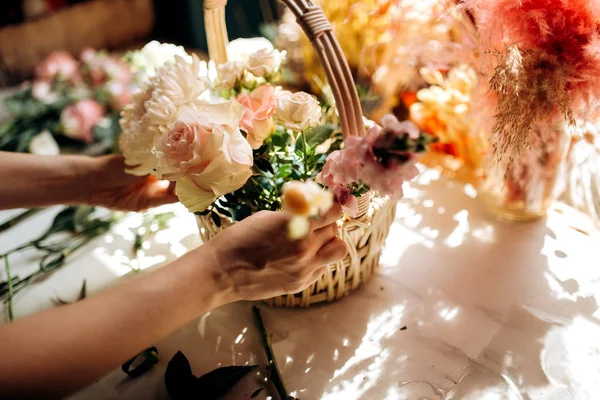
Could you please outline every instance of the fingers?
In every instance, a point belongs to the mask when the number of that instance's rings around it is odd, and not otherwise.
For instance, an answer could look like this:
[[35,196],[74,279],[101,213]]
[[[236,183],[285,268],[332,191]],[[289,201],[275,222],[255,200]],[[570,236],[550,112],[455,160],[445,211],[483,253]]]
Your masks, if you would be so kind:
[[313,260],[315,265],[328,265],[337,262],[341,260],[347,255],[348,251],[346,243],[342,239],[335,237],[332,239],[319,249],[315,256]]
[[156,181],[152,182],[147,186],[146,193],[148,204],[146,205],[150,208],[156,207],[167,204],[175,203],[179,201],[178,197],[171,191],[171,186],[169,182],[165,181]]
[[322,216],[317,219],[311,220],[311,227],[313,231],[315,231],[321,228],[336,222],[336,221],[342,217],[342,209],[339,203],[335,202],[334,201],[334,205]]
[[318,250],[336,236],[338,228],[336,223],[332,223],[315,231],[310,238],[314,244],[316,250]]

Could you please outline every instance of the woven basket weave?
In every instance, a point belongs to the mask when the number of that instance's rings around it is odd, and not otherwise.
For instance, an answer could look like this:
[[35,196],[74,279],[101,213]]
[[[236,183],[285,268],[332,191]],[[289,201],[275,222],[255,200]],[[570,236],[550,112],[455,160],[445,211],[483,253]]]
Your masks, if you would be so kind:
[[[300,293],[282,296],[268,300],[271,305],[287,307],[307,307],[314,304],[333,301],[344,296],[370,278],[378,266],[382,249],[395,215],[395,203],[369,192],[359,199],[359,212],[356,218],[344,218],[338,222],[339,229],[338,234],[348,245],[349,253],[345,259],[335,264],[330,265],[327,272],[313,285]],[[283,0],[282,2],[293,12],[299,24],[312,42],[324,68],[336,102],[342,130],[345,136],[363,136],[365,132],[364,122],[359,99],[350,70],[330,25],[320,8],[308,0]],[[226,46],[228,42],[224,10],[227,0],[204,0],[205,22],[210,58],[219,64],[227,61]],[[206,242],[234,223],[226,217],[221,216],[221,226],[217,227],[210,216],[197,216],[201,238]]]

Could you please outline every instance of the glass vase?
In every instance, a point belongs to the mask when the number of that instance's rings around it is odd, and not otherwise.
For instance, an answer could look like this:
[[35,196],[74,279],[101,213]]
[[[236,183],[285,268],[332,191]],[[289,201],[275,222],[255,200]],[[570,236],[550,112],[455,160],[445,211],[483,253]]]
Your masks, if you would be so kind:
[[529,146],[500,158],[490,154],[488,159],[486,172],[480,188],[481,196],[489,208],[497,215],[502,218],[515,221],[532,221],[545,217],[550,206],[556,197],[556,188],[559,177],[564,171],[565,164],[570,142],[570,135],[568,125],[563,121],[547,123],[539,122],[530,130]]

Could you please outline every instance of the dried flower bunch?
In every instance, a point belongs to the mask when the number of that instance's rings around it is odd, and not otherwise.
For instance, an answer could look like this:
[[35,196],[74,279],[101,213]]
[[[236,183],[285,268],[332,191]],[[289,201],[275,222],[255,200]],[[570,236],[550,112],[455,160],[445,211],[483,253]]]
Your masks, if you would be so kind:
[[591,0],[465,0],[462,5],[475,15],[481,43],[495,61],[491,71],[487,71],[491,77],[490,87],[497,100],[497,111],[492,142],[497,158],[511,158],[531,143],[529,135],[536,122],[553,120],[560,116],[570,125],[575,126],[575,119],[589,104],[600,96],[600,82],[597,78],[600,73],[600,1]]

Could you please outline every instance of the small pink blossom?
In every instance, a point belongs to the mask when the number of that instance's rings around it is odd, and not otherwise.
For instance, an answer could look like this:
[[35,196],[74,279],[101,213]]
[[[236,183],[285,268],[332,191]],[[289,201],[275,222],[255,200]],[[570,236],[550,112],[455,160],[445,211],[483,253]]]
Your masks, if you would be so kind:
[[403,197],[402,183],[417,176],[418,170],[415,165],[419,157],[415,152],[394,150],[394,145],[398,138],[418,139],[420,132],[414,124],[407,122],[399,122],[395,116],[385,116],[382,120],[383,127],[375,126],[368,131],[365,137],[350,137],[346,139],[344,149],[332,152],[328,157],[322,171],[317,177],[317,181],[333,190],[337,197],[346,198],[349,190],[346,185],[362,182],[384,195],[399,198]]
[[351,217],[355,217],[358,213],[358,202],[356,197],[352,193],[351,189],[342,185],[335,185],[329,188],[334,196],[336,200],[342,207],[344,211],[348,213]]
[[359,144],[360,140],[353,138],[347,138],[345,150],[336,150],[329,155],[323,168],[316,178],[319,183],[328,187],[332,187],[335,185],[345,185],[357,181],[362,167],[362,163],[360,158],[359,147],[352,144]]
[[267,84],[256,89],[249,94],[241,94],[237,97],[237,101],[245,107],[245,113],[239,127],[247,133],[247,139],[253,149],[257,149],[263,144],[264,140],[272,134],[274,129],[273,116],[277,107],[277,100],[275,94],[275,88]]
[[98,124],[104,115],[105,111],[104,107],[95,101],[87,98],[69,106],[62,111],[60,120],[65,136],[88,143],[93,142],[93,127]]
[[67,52],[62,51],[60,52],[52,52],[38,67],[36,73],[38,79],[50,81],[57,79],[73,82],[79,82],[81,78],[79,72],[79,66],[77,61]]

